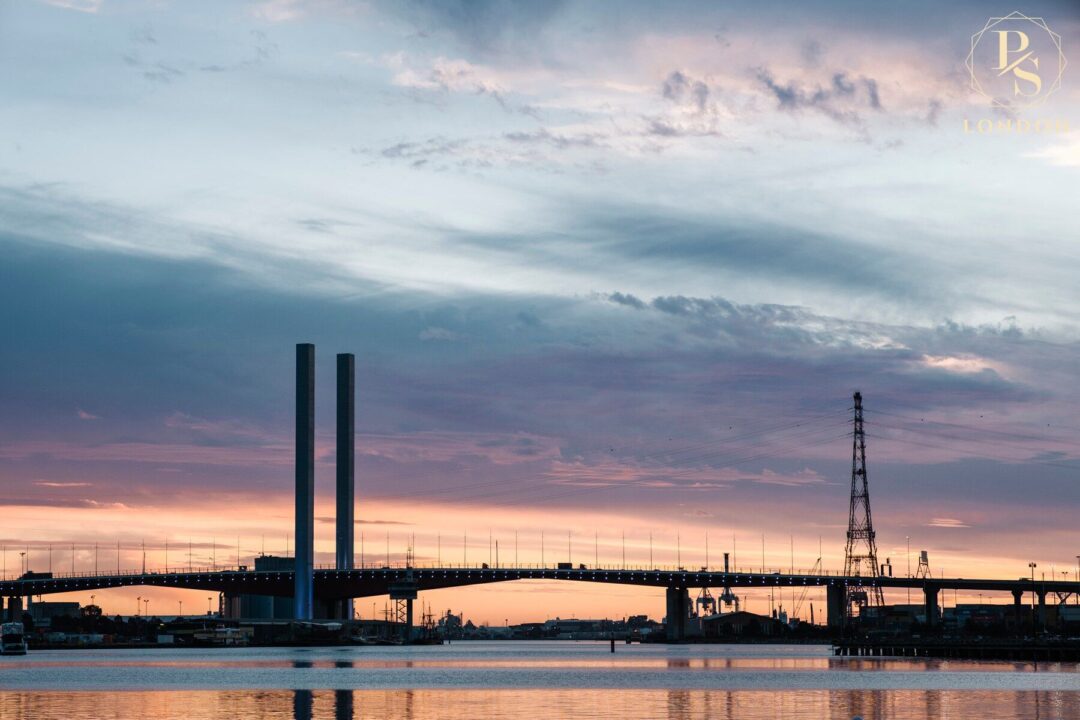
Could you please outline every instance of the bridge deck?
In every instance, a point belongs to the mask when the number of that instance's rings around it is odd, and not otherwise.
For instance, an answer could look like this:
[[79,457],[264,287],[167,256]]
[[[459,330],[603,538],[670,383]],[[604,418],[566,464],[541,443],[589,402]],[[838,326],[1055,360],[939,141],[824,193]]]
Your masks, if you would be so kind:
[[[1080,582],[1032,580],[1028,579],[924,578],[889,577],[863,578],[821,574],[761,573],[731,573],[684,570],[557,568],[448,568],[368,568],[352,570],[315,570],[315,596],[327,600],[388,594],[389,584],[410,580],[421,590],[533,579],[604,583],[653,587],[716,588],[791,587],[861,585],[877,585],[883,588],[950,589],[1001,592],[1080,593]],[[0,595],[10,597],[98,590],[132,586],[154,586],[206,590],[237,594],[288,596],[293,595],[293,573],[288,571],[217,570],[213,571],[126,573],[7,580],[0,582]]]

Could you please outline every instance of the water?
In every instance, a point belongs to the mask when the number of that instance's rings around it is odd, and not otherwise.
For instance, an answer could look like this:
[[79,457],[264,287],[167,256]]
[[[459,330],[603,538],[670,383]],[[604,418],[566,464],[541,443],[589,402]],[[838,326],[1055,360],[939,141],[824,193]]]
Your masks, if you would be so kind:
[[421,647],[175,649],[38,651],[24,657],[0,657],[0,720],[62,720],[150,718],[157,720],[359,718],[554,720],[560,718],[771,720],[849,720],[857,715],[867,720],[1074,720],[1080,717],[1080,665],[831,657],[825,646],[708,646],[618,645],[612,655],[606,642],[475,642]]

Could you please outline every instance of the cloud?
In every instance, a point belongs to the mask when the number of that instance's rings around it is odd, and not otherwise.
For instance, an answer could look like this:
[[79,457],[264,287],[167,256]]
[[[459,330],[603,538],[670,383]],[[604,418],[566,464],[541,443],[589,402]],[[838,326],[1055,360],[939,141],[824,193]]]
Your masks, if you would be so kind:
[[419,339],[427,341],[457,341],[463,339],[463,336],[458,333],[452,331],[445,328],[437,327],[427,327],[420,332]]
[[[604,145],[604,134],[588,132],[563,133],[541,128],[536,130],[508,132],[497,136],[453,139],[443,136],[434,136],[425,140],[398,142],[380,149],[376,154],[383,159],[408,161],[412,168],[443,168],[440,162],[451,163],[459,168],[488,169],[498,166],[526,166],[534,168],[545,165],[556,166],[578,163],[573,152],[600,150]],[[356,154],[371,154],[368,150],[355,149]]]
[[104,4],[104,0],[39,0],[47,4],[53,6],[91,14],[97,13]]
[[143,78],[150,81],[165,84],[169,84],[184,77],[186,73],[180,69],[160,61],[144,61],[138,53],[131,53],[123,56],[124,63],[140,72]]
[[185,465],[234,466],[288,466],[292,461],[288,445],[249,448],[234,446],[215,447],[204,444],[190,444],[135,442],[117,442],[92,445],[66,442],[40,441],[8,443],[0,452],[0,460],[27,460],[35,458],[87,462],[166,463]]
[[674,71],[663,81],[661,93],[664,98],[680,104],[688,104],[699,113],[704,112],[708,104],[710,91],[707,85],[702,81],[692,79],[680,71]]
[[[305,295],[244,284],[238,270],[222,276],[211,265],[46,246],[30,250],[17,244],[7,246],[0,276],[0,303],[22,302],[36,311],[6,328],[11,340],[0,359],[13,383],[5,396],[0,472],[10,499],[47,506],[66,490],[21,481],[93,483],[92,492],[64,502],[80,511],[113,506],[221,507],[224,501],[285,508],[291,489],[292,342],[311,339],[320,348],[320,378],[332,378],[332,352],[351,349],[357,338],[380,337],[378,347],[358,351],[359,427],[356,464],[373,517],[416,523],[417,507],[436,503],[443,517],[489,509],[605,507],[611,513],[663,509],[680,518],[677,502],[691,502],[717,516],[716,525],[770,506],[779,490],[800,507],[843,515],[850,391],[861,387],[871,408],[953,422],[993,408],[1015,429],[1027,417],[1069,425],[1074,397],[1066,378],[1074,349],[1049,343],[1010,322],[983,327],[954,323],[923,327],[835,318],[805,307],[679,294],[644,295],[623,290],[571,297],[489,294],[347,298]],[[1018,475],[1059,501],[1076,496],[1067,466],[1077,454],[1060,431],[1061,442],[1009,438],[1021,445],[1007,453],[974,430],[934,426],[870,414],[875,475],[914,499],[935,487],[937,500],[969,497],[976,482],[980,502],[1012,502]],[[34,392],[39,377],[56,378],[56,395],[83,397],[110,418],[109,423],[71,423],[71,404],[44,407]],[[1011,376],[926,366],[923,357],[968,358],[1027,370]],[[332,475],[332,426],[323,425],[318,438],[319,467]],[[453,329],[471,342],[427,342],[419,337],[428,328]],[[331,409],[333,383],[320,381],[317,405]],[[1041,465],[1026,460],[1052,450],[1064,453]],[[65,286],[62,298],[45,289]]]
[[661,85],[660,96],[672,106],[667,112],[659,115],[646,115],[645,135],[661,138],[694,137],[723,137],[720,127],[723,122],[731,119],[731,110],[712,101],[712,93],[706,80],[696,78],[681,70],[675,70],[668,74]]
[[[960,68],[974,2],[923,12],[883,5],[870,12],[764,4],[745,14],[726,7],[631,3],[615,13],[584,4],[314,2],[251,3],[253,17],[222,8],[209,34],[180,5],[105,7],[95,16],[44,10],[15,14],[11,53],[34,60],[11,88],[12,119],[7,186],[0,189],[0,304],[7,309],[1,350],[0,478],[10,499],[44,504],[9,513],[31,536],[43,528],[110,528],[111,503],[162,511],[124,514],[123,532],[163,536],[173,527],[265,526],[283,537],[290,523],[293,342],[318,343],[320,515],[330,515],[334,352],[356,351],[362,515],[433,529],[501,522],[528,528],[587,511],[590,527],[755,525],[773,535],[824,526],[836,554],[842,547],[850,453],[848,405],[854,387],[866,396],[879,538],[892,543],[926,524],[925,511],[973,525],[960,540],[1017,554],[1066,546],[1080,496],[1076,478],[1076,266],[1059,174],[1048,162],[1070,163],[1063,136],[1031,138],[1040,156],[977,152],[946,137],[969,96]],[[252,29],[287,39],[289,49],[257,72],[240,72],[273,52],[273,42]],[[995,173],[1024,181],[976,186],[962,180]],[[1034,197],[1045,211],[1035,219],[1012,211]],[[816,27],[846,21],[822,49]],[[1032,517],[1046,516],[1039,539],[1024,536]],[[863,130],[883,133],[878,143],[851,142]],[[133,57],[125,72],[112,72],[124,51]],[[38,117],[64,118],[60,135]],[[82,407],[107,421],[79,422]],[[46,147],[64,163],[39,161]],[[76,509],[50,507],[59,494]]]
[[275,23],[294,21],[307,15],[306,0],[262,0],[251,5],[249,9],[253,17]]
[[469,143],[464,139],[452,140],[441,137],[436,137],[420,142],[400,142],[384,148],[379,151],[382,157],[390,159],[405,159],[415,162],[425,162],[433,156],[453,155],[468,147]]
[[826,51],[822,44],[816,40],[808,40],[801,45],[801,57],[808,68],[818,68],[822,63]]
[[638,309],[643,309],[647,305],[640,299],[631,294],[618,292],[614,292],[604,296],[609,300],[618,304]]
[[40,498],[22,497],[0,496],[0,506],[7,507],[35,507],[68,508],[94,510],[103,510],[107,509],[118,510],[130,509],[122,502],[103,502],[95,499],[81,498],[66,499],[62,498]]
[[[395,72],[391,81],[395,86],[418,92],[449,94],[456,93],[490,97],[505,111],[540,118],[537,109],[531,105],[511,99],[511,90],[505,85],[509,77],[490,68],[459,58],[449,58],[440,56],[429,62],[415,63],[402,52],[382,56],[381,63]],[[429,97],[418,98],[427,102]]]
[[756,70],[756,78],[772,95],[778,103],[779,109],[792,112],[808,109],[817,110],[836,122],[843,124],[862,124],[860,109],[883,110],[876,80],[863,76],[852,78],[844,71],[833,72],[829,85],[802,86],[793,80],[783,84],[776,81],[771,71],[765,67]]
[[91,413],[79,408],[76,412],[77,417],[81,420],[86,421],[92,421],[101,419],[100,416]]
[[446,33],[469,51],[480,56],[496,56],[516,52],[526,57],[539,40],[547,26],[560,14],[565,4],[562,0],[533,3],[522,3],[511,0],[410,0],[401,3],[394,0],[382,6],[411,20],[423,34]]
[[948,356],[934,356],[926,355],[920,361],[930,368],[938,368],[959,373],[978,373],[988,371],[1001,373],[1003,369],[1000,364],[991,362],[983,358],[971,356],[960,357]]
[[937,127],[941,114],[944,108],[944,104],[939,99],[933,99],[929,101],[927,111],[925,118],[925,122],[932,127]]
[[[398,526],[407,526],[414,525],[414,523],[390,520],[370,519],[358,519],[354,520],[354,525],[375,525]],[[316,522],[323,524],[336,524],[336,518],[332,516],[315,516]]]
[[1026,157],[1041,159],[1052,165],[1063,167],[1080,167],[1080,139],[1067,139],[1046,146],[1038,150],[1026,153]]
[[941,517],[936,517],[931,519],[929,523],[927,523],[926,527],[945,528],[954,529],[967,528],[971,527],[970,525],[961,520],[955,518]]
[[581,133],[573,135],[554,133],[544,127],[534,131],[505,133],[502,137],[514,143],[531,144],[540,144],[563,150],[571,148],[596,148],[599,144],[599,134],[591,133]]

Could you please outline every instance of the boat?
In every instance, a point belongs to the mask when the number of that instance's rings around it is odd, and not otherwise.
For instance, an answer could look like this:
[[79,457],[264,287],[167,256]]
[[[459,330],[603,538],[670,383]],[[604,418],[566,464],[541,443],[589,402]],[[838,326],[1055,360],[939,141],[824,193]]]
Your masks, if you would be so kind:
[[24,633],[24,627],[22,623],[16,622],[11,622],[0,625],[0,655],[25,655],[27,652],[27,644]]

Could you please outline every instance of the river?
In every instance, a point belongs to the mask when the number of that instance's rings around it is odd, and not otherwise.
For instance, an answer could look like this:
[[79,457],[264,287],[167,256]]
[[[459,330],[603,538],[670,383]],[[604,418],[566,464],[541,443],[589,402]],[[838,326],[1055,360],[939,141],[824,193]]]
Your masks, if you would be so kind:
[[390,647],[181,649],[37,651],[23,657],[0,657],[0,720],[86,720],[102,718],[152,718],[156,720],[358,718],[554,720],[558,718],[646,718],[742,720],[850,720],[858,715],[865,720],[1075,720],[1080,717],[1080,665],[872,658],[834,658],[825,646],[767,645],[617,645],[613,655],[607,643],[553,641],[549,642],[463,642],[442,646]]

